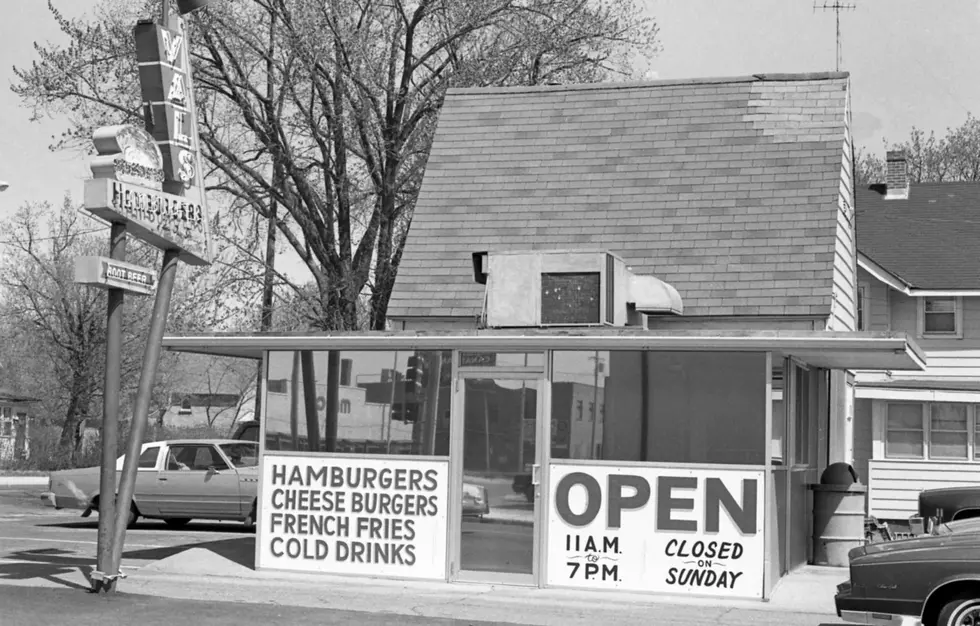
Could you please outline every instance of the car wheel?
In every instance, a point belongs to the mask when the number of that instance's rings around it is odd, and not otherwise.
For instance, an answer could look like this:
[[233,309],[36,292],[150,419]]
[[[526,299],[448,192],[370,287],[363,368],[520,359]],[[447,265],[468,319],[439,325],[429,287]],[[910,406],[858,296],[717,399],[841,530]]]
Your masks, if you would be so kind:
[[191,520],[191,518],[165,518],[164,521],[167,526],[174,528],[180,528],[187,525]]
[[130,529],[134,528],[136,523],[140,517],[139,512],[135,504],[131,504],[129,514],[127,521],[127,528]]
[[938,626],[972,626],[980,622],[980,598],[969,596],[971,597],[958,596],[947,602],[940,611],[936,624]]
[[257,501],[253,501],[253,505],[249,514],[244,521],[244,523],[247,529],[253,528],[256,522],[257,510]]

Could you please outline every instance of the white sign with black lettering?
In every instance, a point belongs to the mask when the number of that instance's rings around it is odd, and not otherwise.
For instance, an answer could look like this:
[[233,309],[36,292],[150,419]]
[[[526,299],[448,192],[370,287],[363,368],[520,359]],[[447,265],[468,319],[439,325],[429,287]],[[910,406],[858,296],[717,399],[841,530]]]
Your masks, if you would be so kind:
[[763,593],[764,551],[764,470],[682,469],[555,464],[550,469],[551,502],[548,520],[547,585],[558,587],[614,588],[623,590],[760,599]]
[[445,580],[446,576],[448,462],[395,457],[389,459],[346,457],[304,457],[267,454],[263,459],[260,509],[257,530],[257,568]]

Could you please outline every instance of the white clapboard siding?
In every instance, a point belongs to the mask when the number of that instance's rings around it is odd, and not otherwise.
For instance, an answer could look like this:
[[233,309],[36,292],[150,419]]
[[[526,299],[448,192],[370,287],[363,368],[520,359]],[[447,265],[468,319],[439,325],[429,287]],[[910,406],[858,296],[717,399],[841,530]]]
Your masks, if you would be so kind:
[[980,463],[883,460],[869,460],[869,495],[870,501],[869,514],[880,519],[904,520],[918,512],[918,497],[920,492],[927,489],[960,486],[980,486]]

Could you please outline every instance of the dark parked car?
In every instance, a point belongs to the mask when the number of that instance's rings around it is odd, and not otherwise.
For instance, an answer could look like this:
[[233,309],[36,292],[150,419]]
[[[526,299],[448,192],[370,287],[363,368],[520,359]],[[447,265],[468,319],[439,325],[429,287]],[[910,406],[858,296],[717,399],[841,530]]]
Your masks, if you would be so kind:
[[953,487],[925,490],[920,493],[918,500],[919,515],[925,520],[935,516],[938,521],[952,521],[980,516],[980,487]]
[[980,532],[965,531],[923,536],[913,539],[872,544],[853,549],[849,554],[849,581],[838,586],[835,603],[838,616],[849,622],[867,624],[916,624],[919,619],[924,626],[964,626],[980,624]]

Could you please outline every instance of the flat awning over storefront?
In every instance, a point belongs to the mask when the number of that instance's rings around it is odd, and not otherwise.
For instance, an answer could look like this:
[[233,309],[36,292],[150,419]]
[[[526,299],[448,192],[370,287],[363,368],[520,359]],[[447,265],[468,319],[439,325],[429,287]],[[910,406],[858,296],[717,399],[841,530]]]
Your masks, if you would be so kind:
[[489,352],[525,352],[547,350],[643,350],[772,352],[776,358],[793,357],[817,367],[847,370],[870,370],[874,369],[923,371],[926,364],[924,353],[905,333],[864,332],[788,331],[650,331],[642,329],[597,328],[576,330],[562,329],[522,329],[455,331],[376,331],[333,333],[240,335],[224,334],[164,337],[163,346],[172,351],[258,359],[265,351],[324,350],[360,351],[371,350],[412,350],[453,349]]

